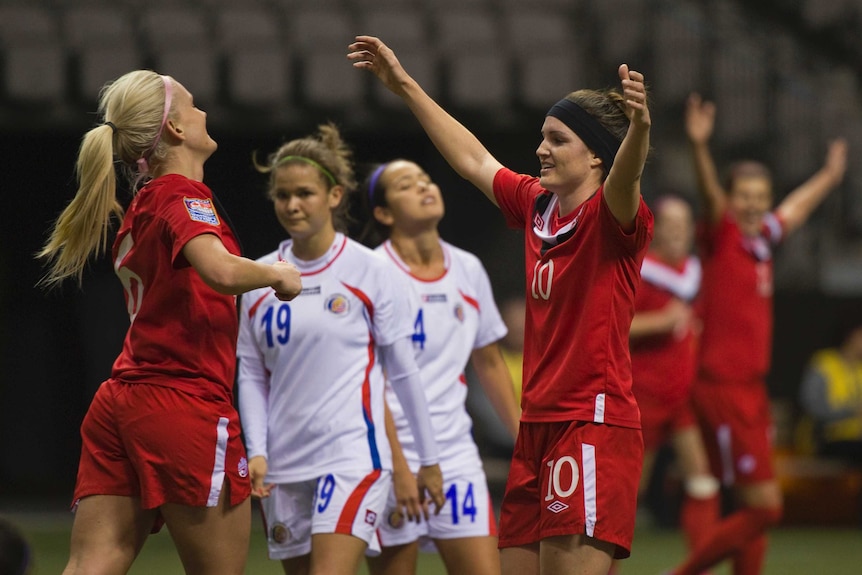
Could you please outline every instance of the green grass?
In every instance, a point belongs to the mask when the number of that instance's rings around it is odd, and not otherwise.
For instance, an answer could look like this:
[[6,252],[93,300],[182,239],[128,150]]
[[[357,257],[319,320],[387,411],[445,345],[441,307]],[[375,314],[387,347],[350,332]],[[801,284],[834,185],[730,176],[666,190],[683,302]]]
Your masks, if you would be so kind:
[[[849,574],[862,572],[862,530],[846,528],[780,528],[771,532],[765,575],[792,575]],[[35,561],[34,575],[56,574],[61,572],[67,560],[72,514],[39,514],[17,513],[3,516],[20,528],[33,546]],[[684,555],[684,543],[679,533],[673,530],[650,529],[644,528],[637,532],[631,558],[622,563],[621,573],[625,575],[658,575],[679,561]],[[161,533],[150,537],[130,573],[140,575],[158,574],[171,575],[183,572],[169,536],[165,530]],[[259,522],[255,521],[246,573],[255,575],[282,574],[279,563],[267,559],[264,538]],[[432,554],[422,554],[418,571],[419,575],[436,575],[445,573],[439,557]],[[726,575],[731,572],[726,565],[712,571],[713,575]]]

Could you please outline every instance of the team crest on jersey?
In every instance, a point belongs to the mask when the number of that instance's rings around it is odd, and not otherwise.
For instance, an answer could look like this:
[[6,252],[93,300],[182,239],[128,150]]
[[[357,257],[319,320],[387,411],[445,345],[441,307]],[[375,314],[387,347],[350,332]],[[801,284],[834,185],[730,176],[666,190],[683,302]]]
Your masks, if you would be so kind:
[[190,198],[184,198],[184,203],[187,210],[192,221],[196,221],[213,225],[219,225],[219,220],[214,208],[210,199]]
[[403,527],[405,523],[405,519],[401,511],[396,510],[391,513],[388,518],[388,523],[392,528],[399,529]]
[[349,301],[346,296],[340,294],[336,294],[327,298],[325,305],[326,310],[336,315],[345,315],[349,310]]
[[465,316],[464,310],[463,306],[459,303],[455,305],[454,310],[454,315],[458,321],[463,323]]
[[240,477],[244,478],[248,476],[249,472],[248,463],[247,459],[243,455],[240,459],[238,463],[238,473]]
[[366,511],[365,518],[365,523],[374,526],[377,520],[377,513],[372,510],[367,509]]
[[275,543],[282,544],[290,539],[290,530],[282,523],[275,523],[272,527],[270,531],[270,537]]

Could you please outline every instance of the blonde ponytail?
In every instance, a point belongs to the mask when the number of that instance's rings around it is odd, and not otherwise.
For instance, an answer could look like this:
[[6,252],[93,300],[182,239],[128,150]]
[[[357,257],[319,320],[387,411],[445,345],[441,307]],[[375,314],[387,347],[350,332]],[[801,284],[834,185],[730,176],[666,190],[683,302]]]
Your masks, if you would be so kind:
[[78,188],[75,196],[57,219],[46,243],[35,256],[45,261],[48,268],[39,285],[51,288],[72,277],[80,285],[87,262],[91,255],[102,256],[107,248],[112,218],[123,219],[123,210],[116,196],[115,157],[123,163],[129,176],[139,178],[130,167],[146,156],[151,166],[164,158],[165,146],[159,140],[166,108],[166,91],[167,81],[153,71],[139,70],[128,73],[104,87],[100,95],[99,112],[106,122],[86,132],[79,150],[76,168]]

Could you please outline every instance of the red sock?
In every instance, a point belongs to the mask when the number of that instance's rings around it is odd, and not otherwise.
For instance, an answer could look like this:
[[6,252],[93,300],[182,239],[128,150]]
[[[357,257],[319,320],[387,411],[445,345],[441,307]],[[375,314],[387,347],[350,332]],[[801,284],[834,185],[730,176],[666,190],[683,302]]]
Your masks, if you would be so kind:
[[732,514],[713,526],[708,532],[704,534],[701,542],[692,552],[685,563],[674,571],[674,575],[697,575],[715,565],[724,559],[741,551],[755,539],[759,538],[768,528],[779,521],[781,514],[780,510],[776,510],[757,508],[744,508]]
[[759,575],[762,569],[767,547],[767,536],[764,534],[753,540],[735,555],[733,559],[733,575]]
[[687,540],[689,550],[696,549],[702,542],[713,526],[720,520],[720,496],[716,494],[704,499],[697,498],[687,495],[683,499],[680,516],[680,523]]

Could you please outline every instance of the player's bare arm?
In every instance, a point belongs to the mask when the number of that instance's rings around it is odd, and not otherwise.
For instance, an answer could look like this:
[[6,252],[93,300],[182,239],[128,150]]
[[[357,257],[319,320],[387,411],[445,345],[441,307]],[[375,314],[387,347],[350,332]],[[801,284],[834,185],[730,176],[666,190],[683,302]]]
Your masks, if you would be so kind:
[[707,216],[711,222],[718,222],[726,208],[726,193],[721,185],[713,158],[709,149],[709,142],[714,131],[716,108],[713,102],[703,100],[699,93],[691,93],[686,102],[685,121],[686,134],[692,150],[699,193],[704,202]]
[[378,38],[370,36],[357,36],[355,42],[349,45],[348,59],[352,60],[354,67],[370,71],[390,90],[403,99],[420,123],[438,150],[457,173],[475,185],[496,205],[493,189],[494,176],[502,166],[469,130],[439,106],[403,68],[392,50]]
[[779,205],[776,209],[777,213],[784,223],[786,233],[790,233],[802,226],[816,208],[843,179],[847,168],[847,143],[845,139],[841,138],[830,141],[824,165],[814,175],[790,193]]
[[231,254],[215,234],[206,233],[197,236],[188,241],[183,248],[183,254],[205,282],[219,293],[237,295],[256,288],[271,286],[275,289],[279,299],[290,300],[301,292],[301,280],[299,271],[291,264],[285,262],[269,265]]
[[626,107],[626,113],[630,123],[605,183],[605,198],[610,210],[619,223],[625,227],[632,223],[637,213],[640,203],[640,184],[646,158],[649,151],[651,121],[647,101],[647,93],[643,74],[629,69],[626,63],[617,68]]
[[417,480],[411,471],[403,452],[394,421],[387,403],[384,403],[386,436],[389,441],[392,454],[393,466],[393,487],[399,511],[403,513],[411,521],[419,521],[423,515],[427,516],[427,506],[420,501],[420,495]]
[[474,350],[471,355],[471,363],[477,375],[480,384],[486,396],[500,419],[513,438],[517,438],[520,416],[520,407],[518,406],[511,375],[500,351],[499,346],[496,342]]

